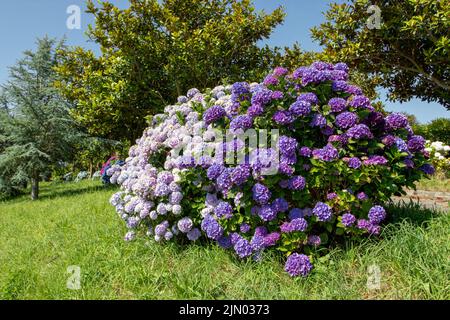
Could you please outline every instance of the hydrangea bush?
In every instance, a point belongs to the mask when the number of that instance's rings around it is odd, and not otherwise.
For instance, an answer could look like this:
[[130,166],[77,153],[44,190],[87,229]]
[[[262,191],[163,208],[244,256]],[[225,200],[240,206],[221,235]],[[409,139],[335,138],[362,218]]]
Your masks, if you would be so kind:
[[426,145],[425,152],[429,152],[432,165],[435,167],[438,174],[446,178],[450,178],[450,146],[446,145],[440,141],[433,141],[427,140]]
[[[360,88],[348,83],[348,67],[343,62],[335,65],[316,61],[311,66],[298,68],[291,73],[279,66],[260,83],[237,82],[232,85],[217,87],[204,93],[192,88],[174,104],[166,107],[164,113],[154,116],[152,124],[130,150],[124,166],[113,165],[110,170],[112,182],[121,185],[121,191],[113,195],[110,201],[125,222],[129,230],[124,239],[132,241],[138,234],[149,236],[159,243],[177,239],[182,242],[210,239],[222,247],[233,251],[241,258],[261,259],[263,250],[278,250],[287,257],[285,269],[291,276],[306,276],[313,268],[312,264],[316,251],[343,238],[378,234],[388,214],[382,206],[393,194],[401,193],[404,186],[411,186],[425,174],[432,174],[435,169],[426,161],[430,154],[425,151],[425,139],[414,134],[405,115],[394,113],[386,115],[382,110],[376,110]],[[252,147],[243,137],[251,130],[258,132],[265,130],[269,143]],[[226,134],[225,140],[218,132]]]

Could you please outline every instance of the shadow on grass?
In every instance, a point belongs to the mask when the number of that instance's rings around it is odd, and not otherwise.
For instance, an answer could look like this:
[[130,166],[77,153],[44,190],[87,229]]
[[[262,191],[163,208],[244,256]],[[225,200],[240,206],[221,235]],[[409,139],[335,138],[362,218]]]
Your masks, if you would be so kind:
[[[70,197],[99,191],[108,190],[113,191],[117,189],[117,185],[105,185],[100,183],[96,184],[87,184],[82,182],[78,185],[72,182],[54,182],[41,185],[39,189],[39,197],[37,201],[47,200],[62,197]],[[17,195],[0,199],[0,203],[15,202],[30,202],[30,190],[26,189],[28,190],[23,190]]]
[[80,188],[72,189],[66,189],[60,188],[63,190],[57,190],[53,187],[49,187],[52,191],[48,193],[46,192],[45,188],[42,188],[42,193],[39,198],[40,200],[51,199],[62,197],[70,197],[79,195],[87,193],[90,193],[103,190],[113,190],[117,189],[117,185],[105,185],[99,184],[97,185],[80,186]]
[[438,216],[444,214],[444,209],[440,208],[428,208],[424,207],[418,202],[411,200],[408,202],[403,201],[398,203],[389,203],[385,206],[388,213],[388,223],[396,223],[405,221],[413,225],[418,226],[427,225],[429,221],[433,218]]

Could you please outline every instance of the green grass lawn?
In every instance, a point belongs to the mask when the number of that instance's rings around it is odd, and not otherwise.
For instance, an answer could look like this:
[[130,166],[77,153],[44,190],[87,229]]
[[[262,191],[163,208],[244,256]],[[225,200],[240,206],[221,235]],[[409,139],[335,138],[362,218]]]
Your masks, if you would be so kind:
[[[131,243],[125,243],[122,238],[126,228],[107,201],[115,189],[103,188],[99,182],[86,182],[48,185],[43,186],[40,200],[31,203],[26,196],[0,204],[0,298],[7,299],[291,299],[450,299],[450,236],[450,218],[448,214],[421,209],[416,206],[389,207],[393,223],[383,231],[381,241],[369,239],[361,243],[347,243],[344,247],[335,248],[327,255],[315,262],[315,268],[309,277],[292,279],[283,270],[282,258],[275,256],[266,256],[263,262],[239,261],[230,253],[212,245],[204,247],[196,245],[181,247],[175,244],[159,245],[142,239]],[[73,264],[81,267],[81,290],[70,290],[65,286],[69,276],[66,269]],[[381,270],[381,284],[379,289],[367,288],[368,267],[376,264]]]

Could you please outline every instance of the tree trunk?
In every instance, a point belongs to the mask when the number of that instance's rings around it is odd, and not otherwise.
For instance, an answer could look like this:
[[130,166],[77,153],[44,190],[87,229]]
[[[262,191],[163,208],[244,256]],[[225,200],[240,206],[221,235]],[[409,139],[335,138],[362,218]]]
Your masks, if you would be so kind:
[[94,172],[93,171],[93,162],[91,159],[89,162],[89,173],[91,179],[92,177]]
[[31,199],[33,200],[37,200],[39,195],[39,174],[34,174],[32,178],[31,179]]

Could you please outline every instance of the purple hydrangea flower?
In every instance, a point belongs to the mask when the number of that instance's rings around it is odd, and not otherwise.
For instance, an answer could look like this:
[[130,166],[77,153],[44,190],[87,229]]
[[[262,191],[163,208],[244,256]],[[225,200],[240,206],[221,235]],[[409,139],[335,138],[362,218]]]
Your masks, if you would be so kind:
[[336,92],[347,92],[349,88],[349,84],[345,81],[342,80],[332,81],[332,90]]
[[425,174],[432,175],[435,173],[435,169],[432,165],[427,163],[427,164],[422,165],[419,169],[425,173]]
[[201,235],[201,233],[199,229],[197,228],[192,228],[187,234],[187,238],[191,241],[196,241]]
[[250,256],[252,253],[253,252],[252,247],[248,240],[242,238],[238,240],[234,246],[234,249],[236,253],[240,258],[244,258]]
[[327,196],[327,200],[332,200],[338,197],[338,195],[334,192],[330,193],[328,193]]
[[273,71],[273,75],[277,76],[278,77],[285,75],[289,72],[288,71],[286,68],[282,67],[276,67]]
[[276,243],[280,238],[281,237],[279,233],[277,232],[273,232],[264,236],[264,246],[267,247],[275,245]]
[[264,236],[268,234],[267,228],[263,226],[260,226],[255,228],[255,236],[256,234]]
[[272,207],[268,205],[265,205],[261,207],[258,213],[259,216],[262,220],[267,221],[275,220],[277,213]]
[[290,113],[296,116],[304,116],[308,115],[311,111],[311,103],[307,101],[303,100],[296,100],[289,108]]
[[386,123],[390,129],[394,130],[402,128],[405,128],[408,124],[408,120],[406,116],[400,113],[390,113],[385,119]]
[[231,180],[233,183],[237,185],[241,185],[247,181],[251,174],[250,169],[250,165],[246,164],[242,164],[244,165],[239,165],[233,169],[232,173],[231,174]]
[[289,215],[289,219],[292,220],[298,218],[302,218],[304,216],[302,210],[299,208],[294,208],[290,210]]
[[403,161],[407,168],[414,168],[414,162],[410,159],[406,159]]
[[217,242],[219,245],[221,247],[225,249],[231,248],[233,245],[231,241],[231,237],[227,236],[221,236],[217,241]]
[[271,74],[268,74],[263,81],[263,83],[265,86],[274,85],[278,85],[279,81],[277,77]]
[[310,157],[312,153],[311,149],[308,147],[304,146],[302,147],[301,147],[299,151],[299,155],[305,157]]
[[223,229],[217,221],[211,216],[206,216],[202,221],[201,226],[202,230],[206,233],[207,237],[214,240],[218,240],[223,234]]
[[327,221],[331,219],[332,215],[332,210],[330,206],[322,202],[318,202],[315,206],[312,211],[314,215],[318,218],[319,221]]
[[295,155],[295,152],[297,148],[297,144],[298,144],[296,139],[286,136],[280,136],[279,139],[278,145],[280,149],[280,153],[283,155],[288,156]]
[[337,116],[335,121],[337,126],[343,129],[347,129],[351,127],[355,126],[358,120],[358,116],[354,113],[350,112],[343,112]]
[[245,233],[249,232],[251,227],[250,226],[250,225],[246,223],[242,223],[240,226],[240,232]]
[[313,267],[308,257],[309,256],[303,255],[305,254],[292,253],[288,258],[285,265],[285,270],[292,277],[301,275],[302,276],[307,276],[311,271]]
[[186,103],[188,102],[188,98],[185,96],[180,96],[177,98],[177,102],[181,104]]
[[370,224],[367,230],[370,234],[375,235],[379,235],[381,231],[381,227],[378,225]]
[[321,129],[322,134],[327,135],[325,136],[329,136],[333,134],[334,133],[334,129],[330,126],[326,125],[328,126],[325,126],[325,127]]
[[262,205],[267,204],[271,196],[271,192],[270,191],[267,187],[262,184],[258,183],[257,183],[253,186],[252,190],[253,196],[253,200],[257,202],[258,204]]
[[221,165],[217,164],[214,164],[210,166],[207,171],[207,175],[208,179],[213,180],[217,179],[224,169],[225,168]]
[[298,231],[304,232],[307,229],[308,225],[307,221],[303,218],[298,218],[294,219],[289,223],[291,232]]
[[366,96],[360,95],[355,95],[349,102],[349,106],[356,108],[366,108],[370,106],[370,101]]
[[333,69],[333,65],[329,63],[321,61],[316,61],[311,64],[311,68],[318,70],[331,70]]
[[308,235],[307,242],[308,244],[313,246],[316,247],[320,246],[321,242],[321,240],[320,236],[316,235],[310,235],[309,237]]
[[283,92],[279,91],[274,91],[272,94],[272,99],[275,100],[279,100],[283,98],[284,96]]
[[232,99],[234,101],[240,101],[246,98],[243,96],[249,93],[250,93],[250,87],[248,83],[246,82],[237,82],[233,84],[231,89]]
[[296,120],[295,119],[290,111],[280,110],[278,111],[276,111],[273,116],[273,120],[278,124],[283,125],[287,125],[292,123]]
[[383,137],[381,141],[385,146],[390,147],[395,144],[396,140],[396,137],[392,135],[387,135]]
[[252,106],[253,105],[265,105],[269,103],[272,99],[272,91],[266,88],[262,87],[255,92],[254,93],[251,99]]
[[291,226],[289,222],[283,222],[281,226],[280,227],[280,231],[283,233],[290,233],[291,231]]
[[349,70],[349,68],[347,64],[342,62],[341,62],[334,64],[334,69],[337,70],[343,71],[347,73]]
[[232,217],[233,209],[231,205],[228,202],[222,201],[215,207],[214,212],[218,218],[223,218],[221,217],[228,219]]
[[409,150],[413,152],[419,152],[424,150],[425,146],[425,140],[422,136],[418,135],[413,135],[408,141],[407,145]]
[[338,158],[338,152],[336,148],[330,144],[327,144],[324,148],[320,149],[314,149],[312,153],[313,157],[323,161],[329,162],[334,160]]
[[133,231],[130,231],[126,233],[124,237],[124,240],[128,242],[129,242],[135,239],[136,235],[137,234]]
[[243,237],[239,234],[236,232],[234,232],[229,235],[230,241],[233,246],[241,239],[243,239]]
[[277,198],[272,202],[272,206],[271,204],[273,210],[278,213],[281,212],[286,212],[288,209],[289,205],[287,201],[283,198]]
[[347,227],[348,227],[352,226],[355,222],[356,221],[356,217],[353,214],[349,213],[344,213],[342,217],[342,224]]
[[370,209],[368,214],[369,220],[372,224],[378,224],[384,220],[386,216],[386,212],[384,208],[381,206],[378,205],[374,206]]
[[357,199],[361,200],[362,201],[367,200],[368,198],[368,197],[364,192],[360,192],[358,193],[357,194]]
[[396,138],[395,140],[395,144],[397,148],[400,152],[409,152],[408,146],[404,140],[400,138]]
[[238,129],[246,130],[252,127],[253,123],[253,120],[251,116],[247,115],[240,115],[236,117],[230,122],[230,127],[233,131],[240,130]]
[[205,111],[203,115],[203,119],[207,125],[208,125],[219,120],[225,116],[226,116],[226,112],[224,108],[220,106],[216,105],[214,105]]
[[347,106],[347,102],[345,99],[341,98],[331,98],[328,103],[328,104],[331,108],[331,111],[336,113],[339,112],[346,110]]
[[183,194],[181,192],[175,191],[176,192],[172,192],[169,196],[169,200],[170,204],[179,204],[181,201],[183,197]]
[[371,225],[369,220],[365,219],[358,219],[357,222],[357,228],[359,229],[368,230],[368,229],[370,226]]
[[196,95],[200,93],[200,91],[196,88],[191,88],[193,89],[189,89],[187,93],[187,97],[190,99],[194,97]]
[[310,124],[311,127],[317,127],[322,128],[326,126],[327,122],[325,117],[320,114],[316,113],[317,114],[314,114],[313,118]]
[[254,104],[249,107],[247,111],[247,115],[248,115],[253,118],[259,116],[263,114],[264,110],[263,106],[260,104]]
[[291,178],[288,180],[288,188],[291,190],[302,190],[305,188],[306,184],[306,180],[304,177],[300,176],[296,176]]
[[373,136],[368,126],[364,124],[359,124],[350,128],[346,133],[346,135],[350,138],[354,139],[373,138]]
[[184,233],[188,233],[192,228],[193,226],[193,222],[189,217],[185,217],[181,219],[180,219],[177,224],[178,230]]
[[231,174],[233,170],[232,168],[225,168],[222,172],[217,179],[216,184],[217,188],[222,191],[226,191],[225,192],[231,188],[233,184],[231,176]]
[[388,161],[385,157],[377,155],[373,155],[368,158],[369,159],[364,160],[363,164],[367,166],[372,165],[385,165],[389,162]]
[[319,101],[317,95],[313,93],[309,92],[308,93],[304,93],[300,94],[297,98],[297,101],[304,101],[310,103],[311,105],[315,105],[318,104]]

